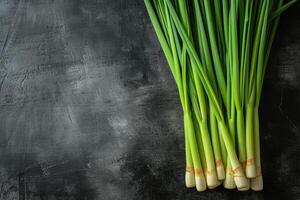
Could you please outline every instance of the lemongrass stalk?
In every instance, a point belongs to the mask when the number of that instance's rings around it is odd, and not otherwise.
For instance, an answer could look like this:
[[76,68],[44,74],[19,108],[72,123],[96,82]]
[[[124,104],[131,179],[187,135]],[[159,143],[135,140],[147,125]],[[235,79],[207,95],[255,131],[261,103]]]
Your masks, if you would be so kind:
[[[195,182],[194,167],[192,159],[192,157],[189,142],[187,135],[186,133],[185,136],[185,151],[186,163],[185,180],[185,184],[187,188],[192,188],[196,186]],[[185,130],[187,129],[186,126],[188,125],[184,124]]]
[[206,173],[207,183],[208,187],[212,188],[217,186],[218,185],[218,181],[217,174],[215,166],[215,161],[212,148],[211,146],[208,130],[207,124],[206,122],[202,122],[200,125],[202,139],[203,143],[204,151],[206,159],[207,166]]
[[[229,156],[228,158],[227,156],[226,176],[223,184],[226,189],[232,189],[236,188],[236,184],[235,184],[233,171]],[[231,116],[228,120],[229,129],[231,134],[231,138],[234,144],[235,142],[235,112],[233,112]]]
[[[210,112],[209,116],[210,128],[213,150],[215,159],[215,163],[217,174],[218,180],[224,180],[225,178],[225,171],[224,164],[222,158],[220,146],[219,136],[217,122],[213,112],[213,109],[210,104],[209,108]],[[226,151],[225,148],[224,150]]]
[[[198,147],[200,159],[201,160],[202,168],[200,171],[198,168],[198,172],[196,169],[196,174],[195,178],[197,177],[198,184],[197,191],[202,192],[200,191],[205,191],[207,186],[206,177],[206,171],[207,165],[205,156],[204,151],[203,143],[201,137],[201,132],[198,121],[199,121],[199,110],[198,105],[195,105],[197,100],[195,99],[193,100],[191,99],[193,107],[192,111],[193,113],[193,122],[195,129],[195,133]],[[201,186],[199,189],[199,181],[200,179]]]
[[239,190],[244,190],[244,189],[249,187],[249,183],[247,179],[245,177],[243,168],[238,159],[235,152],[234,146],[232,142],[230,137],[229,132],[226,125],[224,121],[219,121],[221,133],[224,140],[225,146],[228,153],[228,157],[230,158],[230,161],[233,173],[234,181],[236,185]]
[[252,179],[251,180],[251,189],[255,191],[259,191],[263,190],[263,179],[261,166],[260,147],[260,143],[259,124],[259,116],[258,109],[256,106],[254,109],[254,136],[255,152],[256,170],[256,177]]
[[240,89],[239,87],[240,83],[240,77],[239,79],[240,74],[238,52],[238,36],[237,31],[238,33],[237,22],[237,14],[236,9],[238,6],[236,0],[231,0],[230,17],[230,28],[231,46],[230,50],[232,60],[231,65],[232,63],[232,91],[236,109],[237,113],[237,136],[238,146],[239,158],[240,162],[244,162],[246,158],[245,139],[244,124],[244,120],[243,109],[241,104]]
[[[225,145],[224,139],[223,138],[221,134],[221,128],[219,124],[217,123],[218,130],[219,136],[220,146],[222,158],[222,160],[225,168],[227,166],[227,156],[228,158],[227,151]],[[227,169],[223,169],[225,170]],[[226,174],[226,171],[225,172]]]
[[[200,158],[202,166],[204,172],[206,171],[207,165],[205,156],[204,151],[204,147],[203,142],[201,137],[201,133],[200,124],[201,119],[199,107],[197,100],[195,88],[192,89],[191,87],[194,87],[192,81],[190,81],[189,87],[190,85],[191,103],[192,107],[191,112],[192,110],[194,129],[195,127],[195,133],[197,141]],[[195,90],[194,91],[191,91],[191,90]],[[206,175],[205,173],[203,174]]]
[[[255,158],[254,141],[254,132],[253,128],[254,126],[253,119],[253,115],[254,107],[253,103],[249,103],[247,104],[246,113],[246,146],[247,152],[246,169],[245,167],[246,172],[246,176],[249,178],[255,178],[257,173],[256,172],[256,162]],[[254,94],[252,96],[254,99]],[[249,101],[252,102],[252,100]]]
[[[232,84],[233,75],[232,58],[231,47],[232,49],[232,39],[231,35],[232,29],[230,28],[228,29],[228,33],[230,37],[228,37],[228,45],[226,61],[227,79],[227,100],[228,98],[227,104],[228,102],[227,109],[227,121],[229,128],[231,138],[233,142],[235,149],[235,115],[234,96]],[[224,188],[228,189],[232,189],[236,188],[236,185],[234,179],[232,165],[230,161],[230,157],[227,157],[226,166],[226,176],[224,182],[223,181]],[[231,19],[227,22],[229,23],[229,28],[231,25]]]

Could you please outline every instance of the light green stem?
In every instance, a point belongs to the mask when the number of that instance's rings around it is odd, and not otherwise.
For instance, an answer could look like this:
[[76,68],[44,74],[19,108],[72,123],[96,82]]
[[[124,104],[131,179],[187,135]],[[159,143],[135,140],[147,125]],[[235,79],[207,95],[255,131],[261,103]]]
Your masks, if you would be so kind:
[[202,168],[199,154],[197,142],[195,135],[195,132],[194,127],[190,113],[184,113],[184,123],[186,124],[185,127],[185,132],[187,135],[190,148],[191,152],[192,159],[194,166],[194,168]]
[[261,175],[261,163],[260,146],[260,139],[259,116],[258,108],[256,106],[254,109],[254,139],[255,157],[256,166],[257,170],[257,174],[258,176]]
[[246,112],[246,146],[247,160],[249,160],[254,159],[255,155],[254,148],[254,134],[253,129],[254,125],[253,120],[253,106],[249,105],[247,105]]
[[210,104],[210,115],[209,113],[210,121],[210,131],[212,140],[212,144],[215,158],[215,161],[223,160],[222,159],[220,147],[219,135],[218,131],[217,122],[213,112],[213,110]]
[[246,147],[245,140],[246,142],[245,133],[245,123],[244,114],[242,109],[238,110],[237,111],[237,119],[236,123],[237,127],[237,137],[238,145],[239,159],[242,164],[246,159]]

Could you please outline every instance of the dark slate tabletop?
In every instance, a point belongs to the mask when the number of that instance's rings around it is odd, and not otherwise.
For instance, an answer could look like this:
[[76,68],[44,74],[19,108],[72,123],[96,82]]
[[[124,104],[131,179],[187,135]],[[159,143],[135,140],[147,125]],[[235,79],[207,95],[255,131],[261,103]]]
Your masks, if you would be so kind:
[[220,189],[199,193],[184,187],[184,150],[182,113],[175,85],[141,0],[42,0],[0,0],[0,200],[129,200],[258,199],[300,199],[300,80],[300,3],[283,16],[275,42],[267,74],[261,108],[262,153],[265,188],[263,192],[239,192]]

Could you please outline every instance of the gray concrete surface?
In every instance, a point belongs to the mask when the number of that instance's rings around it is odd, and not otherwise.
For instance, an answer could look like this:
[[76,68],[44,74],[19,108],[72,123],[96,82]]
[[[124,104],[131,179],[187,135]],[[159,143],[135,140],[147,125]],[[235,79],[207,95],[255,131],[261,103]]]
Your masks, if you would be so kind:
[[265,175],[265,190],[259,193],[253,192],[240,193],[221,189],[199,193],[184,188],[184,155],[182,113],[175,85],[167,66],[144,7],[142,0],[0,0],[0,200],[124,200],[239,199],[300,199],[300,120],[299,116],[300,94],[300,25],[299,4],[284,15],[272,54],[262,100],[262,143],[263,171]]

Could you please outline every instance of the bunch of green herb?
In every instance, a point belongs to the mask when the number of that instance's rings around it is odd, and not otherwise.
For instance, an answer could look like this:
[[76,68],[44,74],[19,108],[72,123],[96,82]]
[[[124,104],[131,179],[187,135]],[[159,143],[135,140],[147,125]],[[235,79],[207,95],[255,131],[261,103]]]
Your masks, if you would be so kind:
[[199,191],[203,191],[207,188],[215,188],[223,182],[224,187],[230,189],[236,188],[242,191],[250,189],[257,190],[263,190],[263,182],[261,168],[259,130],[259,105],[266,68],[272,44],[276,31],[281,13],[298,0],[293,0],[286,2],[282,0],[221,0],[145,0],[146,8],[178,88],[179,95],[184,115],[185,142],[186,156],[186,187],[195,187]]

